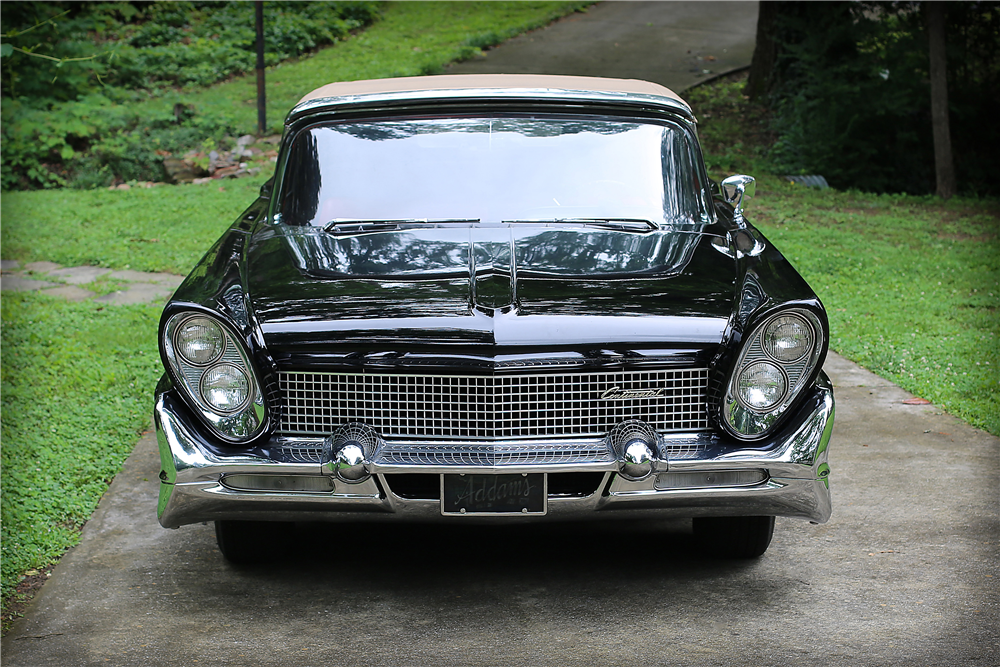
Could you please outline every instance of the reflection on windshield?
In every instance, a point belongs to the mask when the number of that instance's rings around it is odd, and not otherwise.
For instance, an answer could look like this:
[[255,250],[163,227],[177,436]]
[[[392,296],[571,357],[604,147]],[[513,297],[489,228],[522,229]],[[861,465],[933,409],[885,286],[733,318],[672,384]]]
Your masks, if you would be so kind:
[[479,219],[489,223],[510,220],[554,220],[570,218],[628,218],[662,223],[702,221],[706,215],[699,178],[685,134],[671,125],[618,120],[535,118],[453,118],[334,123],[303,130],[294,142],[285,173],[280,220],[286,224],[323,226],[335,219],[378,220],[403,219]]

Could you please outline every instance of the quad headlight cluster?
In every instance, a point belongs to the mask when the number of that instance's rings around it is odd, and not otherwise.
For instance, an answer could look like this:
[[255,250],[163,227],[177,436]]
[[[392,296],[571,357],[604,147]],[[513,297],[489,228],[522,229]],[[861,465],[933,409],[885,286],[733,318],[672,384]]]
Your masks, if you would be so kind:
[[786,410],[810,377],[821,355],[824,343],[820,338],[822,329],[816,316],[811,311],[795,309],[783,311],[768,318],[754,329],[747,338],[729,381],[723,405],[723,418],[734,434],[751,439],[763,436]]
[[254,375],[253,368],[243,344],[221,321],[202,313],[185,312],[172,315],[163,330],[163,349],[175,381],[204,419],[224,441],[239,442],[249,440],[259,432],[264,422],[265,407],[260,385]]

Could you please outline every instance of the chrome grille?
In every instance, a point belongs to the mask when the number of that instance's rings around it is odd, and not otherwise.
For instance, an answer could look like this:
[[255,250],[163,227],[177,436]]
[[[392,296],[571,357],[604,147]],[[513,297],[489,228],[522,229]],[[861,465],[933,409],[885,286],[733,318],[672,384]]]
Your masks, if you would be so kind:
[[[384,438],[492,440],[606,435],[617,423],[627,419],[642,419],[659,432],[707,430],[706,393],[708,369],[485,376],[280,372],[279,379],[285,402],[279,433],[286,435],[325,435],[347,422],[358,421],[371,426]],[[613,389],[619,396],[641,391],[643,397],[611,399],[601,397]]]

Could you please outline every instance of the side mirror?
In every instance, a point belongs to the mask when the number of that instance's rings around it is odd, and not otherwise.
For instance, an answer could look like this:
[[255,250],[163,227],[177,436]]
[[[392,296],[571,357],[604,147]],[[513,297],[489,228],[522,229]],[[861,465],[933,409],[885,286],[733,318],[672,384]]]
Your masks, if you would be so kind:
[[722,189],[723,195],[726,201],[734,206],[734,222],[740,229],[746,226],[742,212],[745,200],[752,198],[755,193],[755,178],[745,175],[734,175],[727,178],[722,181]]

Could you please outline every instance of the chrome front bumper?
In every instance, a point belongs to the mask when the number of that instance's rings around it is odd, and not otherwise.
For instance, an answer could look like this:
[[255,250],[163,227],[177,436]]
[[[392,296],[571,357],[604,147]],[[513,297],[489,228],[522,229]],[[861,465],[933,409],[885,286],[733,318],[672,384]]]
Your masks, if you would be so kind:
[[[670,459],[659,469],[675,473],[763,472],[764,481],[746,486],[705,486],[697,488],[664,488],[666,477],[654,473],[642,481],[629,481],[619,474],[619,461],[490,466],[448,465],[404,465],[373,461],[369,469],[373,476],[360,483],[346,483],[331,474],[329,466],[305,463],[284,463],[246,454],[224,455],[215,453],[199,432],[199,428],[169,391],[157,395],[154,416],[161,459],[158,517],[162,526],[169,528],[211,520],[342,521],[354,520],[485,521],[570,520],[652,514],[667,517],[776,515],[826,522],[831,512],[827,457],[834,416],[833,390],[828,378],[822,373],[796,415],[772,440],[743,449],[713,434],[699,433],[674,436],[701,443],[704,454],[692,458]],[[564,472],[599,472],[605,475],[594,493],[580,497],[549,497],[545,516],[495,517],[487,515],[443,516],[440,500],[404,498],[394,493],[386,476],[402,473],[560,473]],[[239,490],[221,480],[234,475],[305,477],[322,482],[330,490],[320,491]]]

